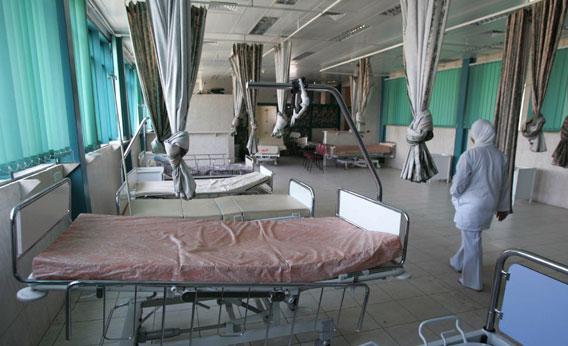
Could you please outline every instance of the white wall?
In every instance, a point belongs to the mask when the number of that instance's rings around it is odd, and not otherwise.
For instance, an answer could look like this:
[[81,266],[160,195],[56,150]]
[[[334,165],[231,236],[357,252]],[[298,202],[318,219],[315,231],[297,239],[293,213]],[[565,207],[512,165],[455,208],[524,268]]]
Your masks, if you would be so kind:
[[519,137],[517,145],[516,162],[518,167],[537,168],[537,172],[534,192],[534,200],[543,203],[568,208],[568,169],[552,165],[552,154],[560,140],[559,132],[547,132],[545,136],[546,143],[548,150],[542,153],[537,153],[530,151],[529,147],[528,140],[519,133]]
[[63,178],[65,174],[61,166],[57,166],[31,176],[25,179],[26,183],[18,181],[0,187],[0,298],[0,345],[38,345],[41,338],[63,305],[63,294],[51,293],[44,299],[31,303],[24,304],[16,300],[16,292],[24,286],[16,281],[12,274],[11,259],[11,233],[9,215],[12,208],[24,199],[42,190]]
[[[392,142],[396,143],[396,158],[388,161],[389,166],[398,169],[402,169],[409,149],[409,145],[406,140],[406,126],[396,126],[388,125],[386,131],[386,141]],[[426,143],[431,153],[453,155],[454,150],[455,132],[455,128],[444,128],[438,127],[434,129],[434,138]]]

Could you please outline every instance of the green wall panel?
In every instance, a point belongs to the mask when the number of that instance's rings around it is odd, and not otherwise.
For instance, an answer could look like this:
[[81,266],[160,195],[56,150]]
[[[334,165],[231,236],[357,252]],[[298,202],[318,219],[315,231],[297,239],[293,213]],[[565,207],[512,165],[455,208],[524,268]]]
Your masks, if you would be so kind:
[[470,66],[465,112],[464,127],[469,129],[476,120],[481,118],[493,122],[496,104],[497,94],[499,85],[501,69],[501,61],[493,62]]
[[[434,126],[445,127],[454,127],[456,119],[456,111],[459,89],[460,69],[452,69],[438,72],[435,82],[433,93],[430,102],[430,110],[432,114]],[[406,88],[406,80],[403,76],[399,78],[384,80],[384,88],[381,112],[385,120],[385,125],[409,125],[412,120],[412,114]]]

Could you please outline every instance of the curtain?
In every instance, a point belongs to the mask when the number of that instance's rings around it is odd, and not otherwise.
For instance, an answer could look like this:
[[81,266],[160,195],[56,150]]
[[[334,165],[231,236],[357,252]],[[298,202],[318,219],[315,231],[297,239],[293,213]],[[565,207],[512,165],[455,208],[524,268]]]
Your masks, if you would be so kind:
[[260,44],[250,44],[239,43],[233,45],[233,52],[230,58],[231,64],[236,72],[237,78],[244,95],[245,105],[248,114],[249,122],[249,136],[246,147],[250,155],[253,155],[257,152],[255,112],[257,101],[257,89],[246,89],[246,83],[251,80],[259,80],[261,71],[262,57],[262,52],[263,46]]
[[369,58],[364,58],[359,60],[356,67],[356,77],[352,77],[352,115],[356,123],[357,129],[360,132],[364,130],[365,121],[364,114],[370,92],[371,82],[371,68]]
[[[528,61],[529,15],[526,10],[518,10],[508,16],[501,73],[496,105],[495,112],[496,146],[508,157],[508,184],[512,183],[515,165],[515,160],[518,132],[519,119],[525,81],[526,68]],[[512,203],[509,210],[512,211]]]
[[[289,82],[289,73],[291,60],[292,44],[290,40],[279,43],[274,49],[275,72],[276,78],[276,82],[281,83],[285,83]],[[285,114],[285,109],[287,101],[287,90],[276,89],[277,99],[277,117],[273,132],[273,136],[280,138],[283,134],[282,132],[288,123],[288,120]]]
[[545,0],[532,6],[532,15],[531,38],[530,50],[532,59],[531,63],[532,97],[533,116],[523,125],[522,133],[524,137],[528,138],[530,145],[530,150],[536,152],[543,152],[547,150],[543,133],[543,127],[546,120],[542,112],[542,108],[546,93],[557,46],[561,36],[565,17],[568,0]]
[[433,131],[432,116],[428,108],[440,51],[444,34],[449,4],[449,0],[401,0],[403,35],[403,52],[408,95],[411,105],[413,120],[407,130],[407,141],[411,145],[400,178],[414,182],[425,182],[438,172],[425,143],[433,138]]
[[0,4],[0,104],[0,170],[6,173],[27,168],[32,165],[51,159],[57,151],[67,151],[69,144],[68,111],[72,111],[73,107],[66,97],[68,89],[64,79],[65,73],[64,68],[68,63],[67,51],[61,47],[60,38],[66,35],[57,21],[63,14],[57,1],[37,1],[3,0]]
[[[91,73],[95,104],[96,122],[96,129],[98,144],[107,143],[118,138],[118,126],[116,116],[116,103],[113,85],[114,81],[108,77],[114,74],[114,65],[111,45],[109,41],[104,37],[95,29],[89,27],[89,46],[91,62]],[[95,146],[87,148],[91,150],[97,148]]]
[[136,59],[136,65],[143,94],[145,103],[152,122],[156,137],[152,143],[152,151],[155,153],[165,153],[163,142],[171,135],[170,127],[162,87],[160,83],[157,59],[151,24],[146,2],[131,2],[126,8],[127,10],[130,32]]
[[163,90],[170,125],[173,135],[164,141],[166,152],[172,166],[172,175],[174,186],[174,191],[177,197],[188,199],[194,197],[196,184],[183,158],[189,149],[189,135],[186,129],[186,124],[191,96],[195,86],[203,42],[206,12],[205,8],[192,7],[189,1],[167,0],[148,0],[148,7],[150,14],[155,45],[160,79]]
[[568,115],[564,120],[562,127],[560,131],[560,141],[558,145],[553,154],[553,164],[561,167],[568,168]]
[[239,124],[240,118],[243,112],[243,104],[244,98],[236,68],[232,58],[230,58],[231,72],[232,80],[233,100],[233,104],[234,114],[231,125],[231,135],[235,136],[237,133],[237,129]]
[[79,100],[84,147],[88,148],[98,145],[98,140],[96,122],[95,102],[92,84],[92,76],[87,23],[86,4],[86,0],[71,0],[69,3],[70,11],[72,36],[73,38],[73,49]]

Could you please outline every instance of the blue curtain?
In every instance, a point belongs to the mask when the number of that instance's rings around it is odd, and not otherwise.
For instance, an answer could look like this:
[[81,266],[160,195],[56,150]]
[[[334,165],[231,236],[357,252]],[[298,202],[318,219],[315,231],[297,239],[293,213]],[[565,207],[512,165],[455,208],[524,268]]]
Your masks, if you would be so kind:
[[139,82],[137,74],[136,67],[132,65],[126,64],[125,67],[125,72],[128,104],[129,120],[130,120],[131,132],[133,134],[135,133],[140,122],[142,118],[141,101],[140,94],[140,90]]
[[114,68],[111,44],[95,27],[89,26],[89,48],[91,61],[92,81],[95,99],[97,138],[99,144],[103,143],[107,143],[118,138],[118,128],[116,112],[116,104],[113,86],[113,81],[110,77],[114,74]]
[[26,168],[67,152],[69,145],[69,132],[66,111],[69,107],[65,94],[63,66],[68,56],[63,54],[59,39],[61,34],[58,22],[58,0],[31,1],[11,0],[1,0],[0,5],[0,159],[0,174]]

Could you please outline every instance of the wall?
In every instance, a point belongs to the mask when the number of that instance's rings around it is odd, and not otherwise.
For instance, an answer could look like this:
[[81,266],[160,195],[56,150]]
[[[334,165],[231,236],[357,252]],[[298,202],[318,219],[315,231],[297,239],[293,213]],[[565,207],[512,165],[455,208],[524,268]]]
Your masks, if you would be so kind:
[[89,190],[91,201],[92,213],[103,214],[116,214],[115,199],[115,194],[121,183],[121,153],[118,143],[114,142],[86,155],[87,167],[87,175]]
[[44,189],[50,185],[62,179],[65,175],[63,168],[59,165],[31,176],[23,180],[14,182],[0,187],[0,283],[0,297],[0,345],[38,345],[41,338],[63,305],[63,293],[51,293],[44,299],[31,303],[24,304],[16,300],[16,292],[24,286],[16,281],[12,276],[11,257],[11,232],[9,214],[12,208],[24,199]]
[[[396,143],[396,158],[388,161],[388,165],[393,168],[402,169],[409,149],[409,146],[406,140],[406,126],[394,126],[388,125],[386,131],[386,141]],[[454,150],[455,128],[439,128],[434,128],[434,138],[427,143],[430,153],[445,154],[453,155]]]

